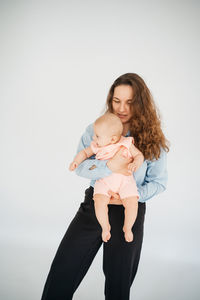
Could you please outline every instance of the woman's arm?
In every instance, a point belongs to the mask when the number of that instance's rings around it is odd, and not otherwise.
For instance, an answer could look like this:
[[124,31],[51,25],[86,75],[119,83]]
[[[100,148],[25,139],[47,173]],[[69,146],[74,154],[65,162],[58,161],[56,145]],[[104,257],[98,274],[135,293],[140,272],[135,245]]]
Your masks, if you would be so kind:
[[[139,194],[139,198],[138,201],[141,202],[145,202],[154,196],[162,192],[166,189],[168,176],[167,173],[167,153],[163,150],[162,149],[161,155],[159,159],[155,161],[147,161],[147,169],[144,183],[141,185],[137,186]],[[118,205],[122,204],[122,202],[118,194],[111,192],[112,197],[112,201],[110,201],[110,204],[118,204]]]
[[153,161],[147,161],[147,170],[144,183],[142,185],[138,186],[137,185],[140,198],[139,196],[139,201],[141,202],[145,202],[154,196],[162,192],[166,189],[168,176],[167,171],[167,153],[163,150],[162,149],[160,159]]
[[[77,175],[88,178],[93,180],[97,180],[104,177],[108,176],[113,172],[106,166],[107,160],[98,160],[93,156],[84,161],[77,167],[75,171]],[[90,146],[94,132],[93,129],[93,124],[90,124],[86,129],[85,133],[83,134],[81,138],[78,146],[77,153],[86,148]]]

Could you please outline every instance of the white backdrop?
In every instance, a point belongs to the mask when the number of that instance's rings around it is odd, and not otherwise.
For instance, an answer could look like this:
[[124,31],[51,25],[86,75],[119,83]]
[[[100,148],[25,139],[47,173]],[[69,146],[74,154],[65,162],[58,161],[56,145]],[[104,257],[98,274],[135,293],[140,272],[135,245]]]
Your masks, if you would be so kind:
[[[123,73],[134,72],[143,77],[150,89],[161,112],[164,132],[171,143],[171,150],[168,156],[168,166],[169,176],[168,189],[162,194],[148,201],[147,207],[143,248],[138,273],[131,289],[131,300],[165,300],[170,298],[178,300],[199,299],[200,294],[198,281],[200,277],[200,264],[199,217],[200,199],[198,187],[199,169],[199,66],[200,43],[199,38],[199,1],[90,1],[16,1],[0,1],[0,28],[1,36],[0,59],[0,86],[0,196],[1,200],[0,221],[1,248],[0,289],[0,298],[4,300],[39,300],[52,261],[60,241],[83,199],[84,191],[89,184],[88,180],[69,172],[67,168],[75,153],[79,139],[88,124],[92,122],[103,110],[108,90],[113,81]],[[102,268],[102,247],[94,260],[93,264],[74,296],[74,300],[103,300],[104,279]]]

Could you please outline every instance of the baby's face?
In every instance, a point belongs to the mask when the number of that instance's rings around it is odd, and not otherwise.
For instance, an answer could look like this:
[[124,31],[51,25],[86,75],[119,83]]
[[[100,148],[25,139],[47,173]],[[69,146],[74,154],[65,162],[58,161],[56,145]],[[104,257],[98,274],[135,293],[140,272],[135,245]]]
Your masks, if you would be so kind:
[[111,142],[112,135],[110,133],[108,129],[106,133],[105,130],[103,127],[99,126],[96,126],[95,124],[94,129],[94,134],[93,138],[94,142],[98,145],[96,146],[102,147],[110,144]]

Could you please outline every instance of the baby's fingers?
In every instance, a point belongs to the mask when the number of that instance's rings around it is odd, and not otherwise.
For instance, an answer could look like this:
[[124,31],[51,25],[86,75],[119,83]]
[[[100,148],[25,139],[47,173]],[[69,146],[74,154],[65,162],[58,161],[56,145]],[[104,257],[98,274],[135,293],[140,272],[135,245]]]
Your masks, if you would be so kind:
[[70,171],[74,171],[72,170],[76,169],[77,165],[76,163],[71,163],[69,169]]
[[119,194],[112,192],[114,191],[109,190],[108,193],[109,195],[116,199],[120,199],[120,198]]
[[72,165],[70,165],[69,168],[70,171],[73,171],[74,169]]

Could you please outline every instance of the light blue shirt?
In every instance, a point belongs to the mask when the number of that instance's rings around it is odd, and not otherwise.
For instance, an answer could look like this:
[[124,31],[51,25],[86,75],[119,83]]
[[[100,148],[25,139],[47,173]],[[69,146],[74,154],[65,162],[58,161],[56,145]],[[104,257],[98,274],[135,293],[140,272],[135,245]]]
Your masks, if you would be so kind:
[[[159,159],[154,161],[145,160],[140,168],[133,175],[136,181],[137,186],[139,194],[139,202],[145,202],[154,196],[162,192],[166,189],[167,181],[167,153],[162,149],[161,154]],[[99,160],[95,159],[95,154],[81,163],[76,170],[76,174],[83,177],[91,179],[90,185],[94,187],[95,181],[99,179],[110,175],[112,172],[107,166],[106,164],[108,160]],[[86,129],[85,133],[83,134],[81,138],[78,146],[77,153],[85,148],[90,146],[94,134],[93,125],[94,124],[90,124]],[[97,167],[93,169],[90,169],[93,165]],[[130,136],[130,132],[128,132],[126,136]]]

